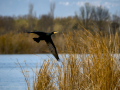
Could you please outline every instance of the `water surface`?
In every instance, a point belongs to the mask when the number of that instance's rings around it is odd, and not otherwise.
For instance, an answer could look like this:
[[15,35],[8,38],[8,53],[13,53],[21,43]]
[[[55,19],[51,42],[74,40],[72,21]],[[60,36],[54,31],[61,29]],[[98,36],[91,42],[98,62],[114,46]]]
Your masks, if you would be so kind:
[[[31,84],[32,86],[33,73],[31,69],[29,68],[36,69],[37,62],[39,64],[38,66],[38,70],[43,63],[45,59],[47,61],[48,59],[52,60],[56,60],[55,59],[51,54],[18,54],[14,55],[16,54],[12,54],[8,55],[6,54],[4,55],[0,55],[0,90],[26,90],[27,88],[24,76],[23,75],[21,72],[21,70],[19,66],[14,63],[18,63],[19,62],[21,66],[24,70],[26,70],[30,71],[29,74]],[[26,61],[27,65],[26,67],[25,63]]]
[[[37,70],[38,69],[39,69],[41,65],[42,65],[45,60],[47,61],[49,59],[51,61],[56,60],[53,56],[52,54],[7,54],[9,55],[5,54],[5,55],[4,54],[0,55],[0,90],[26,90],[27,88],[26,84],[25,79],[21,71],[21,69],[17,64],[16,66],[16,62],[18,65],[18,61],[19,62],[22,68],[23,69],[29,71],[28,74],[29,72],[30,84],[32,88],[33,75],[34,77],[33,73],[34,73],[31,69],[31,68],[35,70],[36,70],[36,65],[38,64]],[[120,57],[120,53],[118,56],[117,54],[118,62],[119,62]],[[86,58],[86,55],[82,55],[76,54],[78,55],[77,58],[81,56],[85,56]],[[66,59],[68,55],[69,56],[68,54],[67,54],[63,54],[66,55]],[[25,64],[26,61],[27,67]],[[87,56],[89,56],[88,54]],[[59,63],[60,65],[60,62]]]

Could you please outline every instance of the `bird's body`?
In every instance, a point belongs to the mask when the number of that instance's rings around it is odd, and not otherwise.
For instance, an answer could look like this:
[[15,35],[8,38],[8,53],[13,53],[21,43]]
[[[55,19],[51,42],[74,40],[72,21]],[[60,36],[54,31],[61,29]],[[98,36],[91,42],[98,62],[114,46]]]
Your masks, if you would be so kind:
[[58,32],[54,32],[48,33],[36,31],[37,32],[27,32],[29,33],[33,33],[39,35],[39,37],[37,38],[33,38],[35,42],[36,41],[38,44],[40,41],[41,40],[45,40],[49,48],[49,49],[51,52],[55,57],[58,61],[60,60],[58,56],[56,48],[51,38],[51,35],[56,33]]

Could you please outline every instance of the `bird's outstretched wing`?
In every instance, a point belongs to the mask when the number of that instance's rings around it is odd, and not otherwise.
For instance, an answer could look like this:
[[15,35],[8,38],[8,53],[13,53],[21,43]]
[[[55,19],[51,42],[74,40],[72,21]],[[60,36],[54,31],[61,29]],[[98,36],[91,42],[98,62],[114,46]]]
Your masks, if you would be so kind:
[[26,32],[29,33],[34,33],[40,36],[46,35],[46,33],[38,31],[33,31],[35,32]]
[[45,40],[47,44],[49,49],[54,56],[58,61],[60,60],[57,53],[56,48],[51,38],[52,37],[48,38]]

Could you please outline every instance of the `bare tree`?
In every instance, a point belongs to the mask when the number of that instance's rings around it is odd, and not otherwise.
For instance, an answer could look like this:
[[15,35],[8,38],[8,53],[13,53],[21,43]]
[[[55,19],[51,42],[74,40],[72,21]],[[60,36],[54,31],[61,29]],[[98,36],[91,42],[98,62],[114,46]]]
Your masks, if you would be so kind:
[[115,34],[116,30],[119,29],[120,25],[120,17],[119,16],[114,14],[112,17],[112,21],[111,25],[113,33]]
[[15,30],[15,21],[13,17],[7,16],[0,16],[0,34],[10,33],[8,32]]
[[95,20],[98,27],[100,31],[104,31],[104,27],[106,24],[110,17],[108,9],[104,8],[106,7],[98,6],[100,7],[96,7],[95,16]]
[[104,26],[106,25],[108,20],[109,20],[110,17],[108,9],[105,8],[101,6],[97,6],[97,7],[92,5],[89,3],[85,3],[85,5],[81,7],[80,8],[80,13],[78,16],[76,13],[76,17],[80,24],[82,25],[87,29],[92,29],[91,25],[92,25],[93,22],[97,24],[97,28],[98,27],[100,31],[103,30],[104,30]]
[[33,7],[34,9],[33,4],[30,3],[29,6],[29,16],[32,17],[33,15]]
[[112,17],[113,22],[119,23],[120,25],[120,16],[114,14]]
[[29,25],[30,30],[32,30],[34,26],[34,17],[33,8],[34,8],[33,4],[30,3],[29,6],[29,11],[28,15]]
[[39,30],[44,31],[48,31],[48,29],[51,31],[53,31],[53,27],[54,23],[53,24],[54,17],[55,3],[53,2],[51,2],[50,7],[50,13],[49,11],[48,15],[42,15],[38,21],[37,26]]
[[40,31],[47,31],[49,27],[53,26],[52,25],[52,21],[53,21],[51,17],[48,15],[42,15],[40,19],[38,20],[37,27]]
[[54,16],[55,4],[54,2],[51,2],[50,7],[50,13],[49,13],[52,18],[54,18]]
[[80,24],[81,24],[87,29],[91,28],[89,27],[91,23],[92,22],[90,22],[94,14],[93,11],[94,13],[94,8],[91,4],[90,6],[90,3],[85,3],[85,6],[80,7],[80,14],[78,16],[76,13],[76,17]]
[[50,30],[53,31],[53,26],[54,24],[53,19],[54,21],[54,16],[55,4],[54,2],[51,2],[50,6],[50,10],[49,15],[51,17],[50,21],[51,19],[51,23]]

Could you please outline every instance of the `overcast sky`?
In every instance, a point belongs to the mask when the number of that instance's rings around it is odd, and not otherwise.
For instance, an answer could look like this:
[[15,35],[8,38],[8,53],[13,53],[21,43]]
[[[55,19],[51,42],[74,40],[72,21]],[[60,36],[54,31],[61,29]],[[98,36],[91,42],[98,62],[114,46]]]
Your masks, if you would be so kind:
[[120,13],[120,0],[0,0],[0,15],[5,16],[3,15],[7,16],[11,16],[15,15],[16,16],[20,15],[24,15],[28,14],[29,8],[29,4],[32,3],[34,7],[34,8],[33,12],[37,12],[36,13],[37,18],[38,16],[44,14],[48,14],[48,13],[50,10],[50,4],[51,2],[55,2],[55,9],[54,16],[57,17],[62,17],[73,16],[75,15],[75,11],[79,11],[80,6],[83,6],[84,4],[84,3],[88,2],[92,4],[92,5],[99,6],[101,5],[109,9],[109,12],[112,14],[118,12]]

